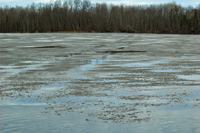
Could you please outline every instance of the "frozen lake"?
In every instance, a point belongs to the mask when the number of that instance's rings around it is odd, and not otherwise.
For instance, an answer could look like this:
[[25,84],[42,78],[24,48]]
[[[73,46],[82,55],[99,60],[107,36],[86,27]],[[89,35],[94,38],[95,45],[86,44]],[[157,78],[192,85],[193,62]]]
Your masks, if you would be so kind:
[[165,132],[200,132],[200,45],[200,35],[176,35],[154,34],[99,33],[65,33],[61,34],[55,33],[39,34],[0,34],[0,129],[2,133],[11,132],[134,132],[156,132],[160,133]]

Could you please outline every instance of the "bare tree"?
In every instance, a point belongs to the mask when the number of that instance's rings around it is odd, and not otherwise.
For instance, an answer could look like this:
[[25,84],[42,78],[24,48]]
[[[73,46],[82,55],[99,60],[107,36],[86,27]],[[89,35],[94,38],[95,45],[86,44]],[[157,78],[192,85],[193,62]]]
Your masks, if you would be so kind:
[[2,8],[0,6],[0,32],[46,32],[69,31],[81,31],[114,32],[118,31],[123,32],[153,32],[160,33],[181,32],[185,33],[197,31],[200,29],[200,3],[195,9],[191,6],[185,7],[180,6],[174,2],[165,4],[153,5],[122,5],[116,5],[103,3],[99,3],[93,4],[88,0],[65,0],[63,1],[59,0],[45,4],[41,3],[37,4],[32,3],[30,6],[24,7],[10,7],[6,6]]

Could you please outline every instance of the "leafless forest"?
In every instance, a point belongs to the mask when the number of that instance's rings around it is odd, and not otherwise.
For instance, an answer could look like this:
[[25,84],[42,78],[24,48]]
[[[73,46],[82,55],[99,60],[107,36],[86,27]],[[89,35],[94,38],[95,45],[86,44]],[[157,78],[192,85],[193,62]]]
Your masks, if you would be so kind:
[[199,24],[200,16],[200,4],[195,8],[190,6],[184,7],[174,2],[170,3],[155,5],[116,5],[104,3],[92,3],[87,0],[69,0],[62,2],[57,0],[56,2],[33,4],[23,7],[15,6],[17,7],[0,7],[0,33],[19,32],[28,32],[32,33],[39,32],[65,32],[63,31],[72,32],[115,32],[150,33],[200,33],[200,22]]

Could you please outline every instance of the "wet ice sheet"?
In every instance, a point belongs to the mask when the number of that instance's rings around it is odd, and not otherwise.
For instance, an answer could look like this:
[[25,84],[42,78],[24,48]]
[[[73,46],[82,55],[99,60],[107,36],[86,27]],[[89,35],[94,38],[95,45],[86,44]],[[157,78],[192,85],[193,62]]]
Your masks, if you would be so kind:
[[[39,129],[44,132],[49,132],[49,129],[56,131],[83,132],[110,132],[123,131],[127,132],[132,131],[157,132],[156,128],[161,132],[167,131],[178,132],[198,132],[199,128],[199,120],[196,116],[198,116],[200,106],[199,91],[199,61],[198,57],[199,51],[199,41],[197,37],[184,35],[165,35],[143,34],[109,34],[104,34],[0,34],[0,39],[3,40],[0,45],[2,51],[9,51],[7,52],[0,52],[0,80],[1,82],[0,87],[1,103],[0,107],[3,112],[0,125],[3,132],[13,132],[11,131],[24,132],[27,130],[35,132]],[[36,128],[30,128],[37,126],[33,124],[41,121],[47,124]],[[126,52],[122,51],[147,51],[142,53]],[[105,51],[119,51],[114,54]],[[24,110],[26,117],[21,117]],[[95,128],[91,129],[92,124]],[[12,126],[13,123],[18,126]],[[19,125],[25,125],[24,127]]]

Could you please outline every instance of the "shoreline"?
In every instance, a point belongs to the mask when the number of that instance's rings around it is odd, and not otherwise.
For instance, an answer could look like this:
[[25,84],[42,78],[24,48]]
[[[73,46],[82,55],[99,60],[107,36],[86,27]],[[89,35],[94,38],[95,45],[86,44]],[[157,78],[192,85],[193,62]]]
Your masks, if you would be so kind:
[[143,31],[58,31],[53,32],[51,31],[41,32],[37,31],[33,32],[22,31],[24,32],[17,31],[15,32],[0,32],[1,33],[142,33],[149,34],[147,33],[152,34],[200,34],[200,31],[153,31],[155,32],[151,31],[147,32]]

